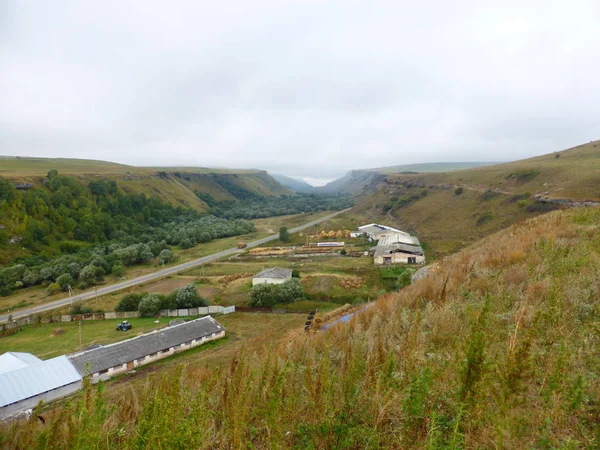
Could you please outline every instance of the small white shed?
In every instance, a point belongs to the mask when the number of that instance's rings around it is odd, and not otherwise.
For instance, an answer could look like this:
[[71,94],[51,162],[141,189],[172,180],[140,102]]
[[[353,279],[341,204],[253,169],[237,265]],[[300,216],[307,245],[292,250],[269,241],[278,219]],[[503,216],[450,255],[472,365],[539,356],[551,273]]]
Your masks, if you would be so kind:
[[256,275],[252,279],[252,285],[254,286],[258,284],[281,284],[291,279],[292,277],[292,269],[280,268],[270,268],[262,271]]

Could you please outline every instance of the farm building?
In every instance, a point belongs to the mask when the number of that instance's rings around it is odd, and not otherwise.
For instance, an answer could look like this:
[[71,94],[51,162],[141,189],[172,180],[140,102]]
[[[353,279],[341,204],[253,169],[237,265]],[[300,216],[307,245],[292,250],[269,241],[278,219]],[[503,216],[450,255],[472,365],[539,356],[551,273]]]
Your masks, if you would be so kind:
[[66,356],[60,356],[49,360],[43,361],[29,353],[18,353],[8,352],[0,356],[0,420],[14,415],[26,410],[35,408],[40,401],[48,402],[65,397],[79,390],[81,386],[81,375]]
[[72,355],[68,357],[80,375],[92,374],[92,382],[107,379],[135,368],[198,346],[210,341],[219,339],[225,336],[225,330],[211,315],[199,319],[175,325],[148,333],[123,341]]
[[374,255],[374,264],[377,265],[402,263],[407,264],[425,263],[424,253],[417,238],[409,235],[409,239],[402,235],[392,235],[390,236],[380,237]]
[[252,279],[252,285],[254,286],[258,284],[281,284],[291,279],[292,277],[292,270],[284,268],[270,268],[262,271],[256,275]]
[[371,240],[378,240],[383,237],[397,235],[405,236],[406,237],[410,237],[410,234],[394,228],[387,226],[373,223],[359,227],[359,229],[362,233],[367,235]]

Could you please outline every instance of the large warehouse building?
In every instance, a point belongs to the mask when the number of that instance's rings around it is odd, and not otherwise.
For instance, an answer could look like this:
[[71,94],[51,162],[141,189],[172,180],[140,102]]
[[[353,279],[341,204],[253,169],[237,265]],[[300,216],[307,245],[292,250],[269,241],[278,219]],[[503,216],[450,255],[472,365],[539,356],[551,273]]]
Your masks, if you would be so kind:
[[209,315],[202,318],[174,325],[113,344],[99,347],[68,356],[61,356],[44,361],[28,353],[11,352],[0,355],[0,420],[13,416],[19,413],[36,407],[41,401],[47,403],[77,392],[81,387],[82,377],[91,374],[93,382],[107,379],[135,368],[220,338],[225,337],[225,328]]
[[225,337],[225,328],[209,315],[202,318],[172,326],[113,344],[104,346],[72,355],[69,358],[81,375],[92,375],[94,382],[107,379],[135,368],[195,347],[207,342]]
[[0,419],[4,419],[25,410],[35,408],[40,401],[48,402],[65,397],[79,390],[81,386],[82,377],[66,356],[60,356],[49,360],[43,361],[31,354],[25,353],[8,352],[0,356]]

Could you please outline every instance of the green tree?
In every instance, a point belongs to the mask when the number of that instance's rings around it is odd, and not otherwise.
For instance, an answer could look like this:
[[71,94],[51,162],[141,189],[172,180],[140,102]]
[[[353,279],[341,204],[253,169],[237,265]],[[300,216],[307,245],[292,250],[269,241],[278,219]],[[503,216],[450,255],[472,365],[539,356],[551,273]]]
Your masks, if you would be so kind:
[[278,292],[278,286],[273,284],[262,283],[253,287],[250,293],[249,301],[249,305],[253,307],[271,307],[277,302]]
[[284,303],[290,303],[295,301],[304,297],[304,291],[299,279],[297,278],[293,278],[280,285],[277,293],[276,298],[277,302]]
[[279,237],[280,241],[284,242],[288,242],[290,239],[290,237],[288,229],[285,227],[281,227],[279,230]]
[[119,302],[115,308],[115,311],[121,312],[138,311],[140,302],[148,293],[132,293],[123,297]]
[[139,314],[143,317],[149,317],[156,316],[159,312],[161,308],[162,300],[160,294],[154,293],[149,293],[144,296],[140,301],[138,307]]
[[165,264],[170,262],[174,260],[174,255],[172,251],[168,249],[163,249],[158,256],[160,263]]
[[62,291],[67,291],[69,286],[73,284],[74,281],[72,277],[69,273],[64,273],[57,278],[56,281]]
[[198,291],[194,285],[190,283],[178,289],[175,298],[176,308],[185,308],[204,307],[209,305],[208,301],[199,295]]

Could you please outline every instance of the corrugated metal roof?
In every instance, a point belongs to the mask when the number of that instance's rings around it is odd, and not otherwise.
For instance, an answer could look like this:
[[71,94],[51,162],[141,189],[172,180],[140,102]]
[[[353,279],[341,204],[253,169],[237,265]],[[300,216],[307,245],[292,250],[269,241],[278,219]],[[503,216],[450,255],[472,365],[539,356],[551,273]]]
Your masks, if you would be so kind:
[[43,393],[81,380],[81,376],[73,365],[66,356],[60,356],[49,360],[43,361],[1,374],[0,375],[0,407],[2,407]]
[[169,327],[99,348],[72,355],[69,358],[81,375],[97,373],[144,357],[182,344],[225,330],[222,326],[210,316],[202,318]]
[[29,353],[15,352],[8,352],[0,355],[0,374],[8,372],[35,364],[41,362],[42,360]]
[[267,278],[284,279],[292,277],[292,269],[282,268],[269,268],[271,269],[266,269],[260,272],[252,278]]
[[389,226],[372,223],[370,224],[358,227],[361,231],[376,239],[379,234],[392,232],[396,234],[410,236],[409,233],[407,233]]
[[401,252],[419,255],[424,255],[423,251],[417,238],[410,235],[410,239],[404,239],[404,237],[395,235],[396,236],[388,236],[383,238],[379,241],[374,254],[375,257],[387,255],[393,252]]

